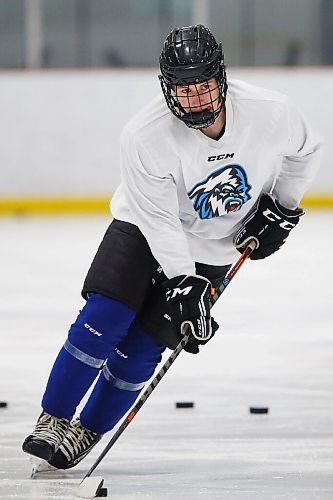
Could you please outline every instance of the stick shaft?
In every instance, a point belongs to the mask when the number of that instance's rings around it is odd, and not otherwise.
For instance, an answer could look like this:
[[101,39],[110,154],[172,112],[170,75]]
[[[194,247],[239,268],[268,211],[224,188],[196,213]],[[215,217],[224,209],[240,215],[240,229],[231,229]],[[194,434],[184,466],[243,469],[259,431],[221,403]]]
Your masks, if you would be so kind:
[[[186,334],[169,357],[151,382],[144,391],[137,402],[122,422],[112,437],[96,460],[83,479],[83,480],[91,475],[130,423],[146,401],[164,376],[179,355],[190,338],[190,333]],[[232,280],[240,268],[255,248],[255,243],[251,241],[238,260],[231,268],[224,279],[222,283],[216,290],[211,299],[211,306],[213,306]]]

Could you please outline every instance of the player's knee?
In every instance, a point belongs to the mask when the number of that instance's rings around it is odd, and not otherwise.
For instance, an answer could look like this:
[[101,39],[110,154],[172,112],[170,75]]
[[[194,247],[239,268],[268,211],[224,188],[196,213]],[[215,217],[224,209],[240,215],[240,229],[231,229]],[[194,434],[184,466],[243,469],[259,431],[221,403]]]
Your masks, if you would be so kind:
[[[115,349],[107,361],[106,369],[116,378],[127,382],[136,384],[147,381],[153,374],[162,357],[165,346],[161,344],[154,338],[149,335],[137,325],[133,325],[128,335]],[[112,377],[109,377],[109,381],[112,383]]]
[[114,349],[117,344],[125,337],[130,326],[135,316],[135,312],[127,306],[118,301],[100,294],[94,293],[88,295],[88,300],[71,327],[68,336],[68,343],[74,347],[94,356],[104,356],[105,359]]

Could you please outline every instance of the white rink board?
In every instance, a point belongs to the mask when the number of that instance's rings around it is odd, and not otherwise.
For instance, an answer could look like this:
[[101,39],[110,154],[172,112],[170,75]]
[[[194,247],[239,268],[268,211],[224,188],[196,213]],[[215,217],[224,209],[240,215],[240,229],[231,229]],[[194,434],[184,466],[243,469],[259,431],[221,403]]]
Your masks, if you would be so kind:
[[[7,197],[107,196],[112,194],[120,180],[119,163],[119,141],[121,129],[125,122],[151,98],[160,92],[156,69],[142,70],[96,70],[86,71],[0,72],[0,134],[1,138],[0,147],[1,171],[0,196]],[[333,194],[333,171],[331,167],[333,154],[331,118],[333,106],[333,68],[230,68],[227,75],[231,78],[239,78],[260,86],[282,91],[293,99],[311,123],[322,135],[326,142],[326,151],[321,171],[309,192]]]
[[[199,356],[181,355],[96,472],[104,477],[110,498],[116,500],[152,499],[157,500],[333,500],[333,416],[332,255],[333,237],[332,233],[333,213],[308,214],[279,253],[264,261],[246,263],[216,306],[214,315],[223,327]],[[73,499],[77,486],[105,443],[105,438],[94,452],[73,470],[30,481],[28,459],[20,450],[22,440],[29,433],[40,410],[39,403],[52,362],[83,302],[79,295],[82,281],[108,222],[107,218],[41,218],[0,218],[1,245],[0,250],[0,327],[1,333],[0,400],[9,401],[8,409],[0,409],[0,500]],[[269,405],[269,415],[249,415],[248,407],[255,404]],[[173,405],[178,400],[195,401],[194,410],[176,410]]]

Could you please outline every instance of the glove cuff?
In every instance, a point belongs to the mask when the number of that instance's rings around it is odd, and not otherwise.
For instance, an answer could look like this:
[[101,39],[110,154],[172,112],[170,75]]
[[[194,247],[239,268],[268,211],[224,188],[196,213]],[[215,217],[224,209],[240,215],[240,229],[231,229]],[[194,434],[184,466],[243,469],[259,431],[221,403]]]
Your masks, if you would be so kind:
[[283,206],[276,200],[272,197],[275,205],[279,212],[283,215],[290,218],[295,217],[299,218],[301,216],[305,214],[304,210],[302,208],[298,207],[295,209],[289,209]]

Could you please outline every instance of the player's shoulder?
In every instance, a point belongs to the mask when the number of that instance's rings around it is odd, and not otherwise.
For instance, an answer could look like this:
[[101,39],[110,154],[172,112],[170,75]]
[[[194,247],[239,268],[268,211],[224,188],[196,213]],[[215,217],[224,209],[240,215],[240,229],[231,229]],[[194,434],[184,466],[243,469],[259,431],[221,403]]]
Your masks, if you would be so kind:
[[132,136],[155,135],[156,132],[168,127],[169,120],[172,120],[172,115],[167,106],[163,95],[159,95],[153,99],[143,108],[132,117],[125,125],[122,132]]
[[269,101],[277,103],[286,104],[288,100],[286,95],[278,91],[264,88],[259,86],[257,86],[241,80],[235,80],[231,79],[228,83],[228,95],[231,100],[236,101],[256,101],[260,102]]

